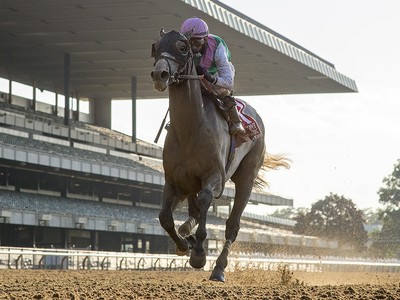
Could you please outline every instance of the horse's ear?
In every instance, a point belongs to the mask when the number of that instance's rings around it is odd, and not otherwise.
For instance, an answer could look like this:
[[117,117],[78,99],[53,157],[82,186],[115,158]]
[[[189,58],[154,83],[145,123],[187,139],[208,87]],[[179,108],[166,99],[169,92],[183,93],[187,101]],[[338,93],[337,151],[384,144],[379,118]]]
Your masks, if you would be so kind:
[[163,27],[162,27],[160,31],[160,37],[163,37],[166,33]]
[[153,43],[152,46],[151,53],[151,57],[155,57],[156,49],[155,45],[157,44]]
[[192,29],[184,33],[183,33],[185,37],[186,37],[189,41],[194,31],[194,26]]

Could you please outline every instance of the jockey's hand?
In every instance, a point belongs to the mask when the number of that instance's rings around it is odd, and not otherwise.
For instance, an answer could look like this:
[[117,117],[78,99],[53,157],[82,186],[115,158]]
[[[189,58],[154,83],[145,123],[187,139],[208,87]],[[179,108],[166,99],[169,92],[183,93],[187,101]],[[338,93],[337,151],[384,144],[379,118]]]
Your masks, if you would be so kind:
[[208,81],[214,84],[217,82],[217,77],[214,76],[209,73],[205,68],[201,66],[197,66],[196,69],[197,74],[200,75],[204,75],[204,78]]
[[199,65],[199,66],[196,67],[196,71],[198,75],[204,75],[207,70],[203,67]]

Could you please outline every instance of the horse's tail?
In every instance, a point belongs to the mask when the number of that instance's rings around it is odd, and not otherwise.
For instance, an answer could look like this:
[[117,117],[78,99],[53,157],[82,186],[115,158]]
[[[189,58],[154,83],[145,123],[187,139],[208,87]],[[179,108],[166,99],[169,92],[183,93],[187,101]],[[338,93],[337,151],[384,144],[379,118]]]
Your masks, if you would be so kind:
[[255,181],[255,187],[260,188],[264,188],[269,186],[269,184],[265,178],[264,177],[264,172],[268,171],[269,170],[276,170],[280,168],[284,168],[289,169],[290,167],[291,160],[288,158],[283,154],[276,154],[266,153],[264,157],[264,160],[260,170]]

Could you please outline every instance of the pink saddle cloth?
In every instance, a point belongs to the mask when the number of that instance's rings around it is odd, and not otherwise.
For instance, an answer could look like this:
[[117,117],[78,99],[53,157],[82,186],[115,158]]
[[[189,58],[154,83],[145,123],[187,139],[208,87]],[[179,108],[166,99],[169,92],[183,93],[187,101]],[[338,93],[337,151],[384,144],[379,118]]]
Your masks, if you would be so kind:
[[256,120],[248,113],[246,105],[243,101],[237,98],[235,98],[236,102],[236,107],[239,113],[239,116],[246,133],[237,137],[237,143],[240,144],[235,147],[241,146],[239,145],[249,140],[254,140],[262,136],[262,134],[258,124]]

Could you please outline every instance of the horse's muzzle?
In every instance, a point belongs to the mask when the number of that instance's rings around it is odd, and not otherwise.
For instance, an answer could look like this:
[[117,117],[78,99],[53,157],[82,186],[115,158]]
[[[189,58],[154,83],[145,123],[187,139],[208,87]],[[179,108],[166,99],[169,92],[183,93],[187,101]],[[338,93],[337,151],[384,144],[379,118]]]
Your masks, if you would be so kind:
[[153,81],[154,87],[157,90],[161,92],[165,91],[170,83],[172,73],[170,64],[168,60],[164,58],[161,58],[156,61],[152,72],[151,73],[151,77]]
[[157,90],[161,92],[165,91],[168,85],[167,83],[168,83],[170,76],[169,72],[165,70],[159,69],[161,70],[156,69],[151,72],[151,77],[153,81],[154,87]]

